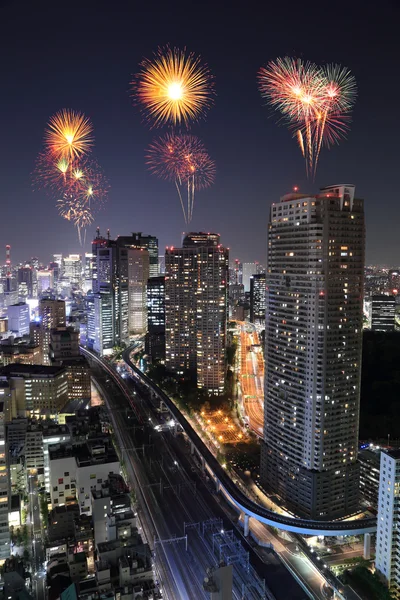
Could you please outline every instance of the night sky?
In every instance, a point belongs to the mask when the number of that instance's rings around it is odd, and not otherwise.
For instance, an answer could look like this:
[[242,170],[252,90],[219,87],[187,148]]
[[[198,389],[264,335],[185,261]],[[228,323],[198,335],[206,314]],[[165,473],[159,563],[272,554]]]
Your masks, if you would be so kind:
[[[223,244],[231,248],[231,258],[240,257],[243,261],[264,260],[269,205],[298,184],[301,192],[316,193],[320,186],[336,183],[355,183],[357,196],[365,198],[367,221],[367,261],[399,266],[399,197],[400,132],[399,117],[400,80],[399,11],[395,2],[234,2],[196,3],[83,0],[64,2],[0,0],[0,254],[5,244],[10,243],[14,262],[36,255],[46,263],[54,252],[81,252],[73,225],[59,217],[52,200],[42,192],[32,192],[31,177],[48,117],[63,107],[83,111],[93,121],[96,143],[94,153],[111,184],[109,201],[87,233],[90,240],[98,224],[103,232],[109,227],[113,236],[139,231],[159,236],[161,253],[166,244],[179,246],[184,223],[174,185],[158,180],[145,170],[144,149],[160,131],[148,129],[129,95],[129,83],[141,59],[161,45],[183,46],[201,55],[216,77],[217,99],[206,120],[192,127],[191,132],[202,137],[217,165],[217,179],[212,188],[198,193],[191,229],[220,232]],[[256,80],[257,70],[267,61],[287,54],[318,62],[337,62],[349,67],[357,79],[359,94],[348,139],[332,149],[322,151],[315,183],[307,182],[301,153],[286,126],[279,126],[259,95]]]

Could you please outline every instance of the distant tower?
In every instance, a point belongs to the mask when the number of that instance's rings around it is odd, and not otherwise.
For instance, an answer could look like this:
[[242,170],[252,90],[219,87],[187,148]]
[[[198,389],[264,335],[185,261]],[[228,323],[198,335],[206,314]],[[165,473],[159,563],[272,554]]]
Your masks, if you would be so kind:
[[11,257],[10,250],[11,252],[11,247],[10,245],[6,245],[6,273],[7,277],[11,277]]

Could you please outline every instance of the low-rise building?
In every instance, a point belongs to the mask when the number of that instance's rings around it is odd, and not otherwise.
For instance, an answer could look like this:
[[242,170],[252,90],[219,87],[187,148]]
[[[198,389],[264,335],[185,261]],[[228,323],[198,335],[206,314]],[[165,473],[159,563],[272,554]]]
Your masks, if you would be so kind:
[[80,513],[92,514],[91,493],[92,489],[100,489],[103,483],[108,477],[110,473],[120,473],[120,463],[111,442],[111,438],[107,436],[98,440],[89,440],[83,444],[73,446],[69,444],[60,444],[49,447],[50,471],[50,487],[51,501],[53,506],[74,502],[76,497],[79,504]]
[[65,368],[57,366],[27,365],[19,364],[11,364],[0,369],[0,380],[8,380],[11,389],[14,393],[13,400],[15,407],[12,412],[19,416],[22,412],[23,414],[37,418],[43,418],[44,416],[57,415],[64,407],[68,401],[68,393],[67,374]]

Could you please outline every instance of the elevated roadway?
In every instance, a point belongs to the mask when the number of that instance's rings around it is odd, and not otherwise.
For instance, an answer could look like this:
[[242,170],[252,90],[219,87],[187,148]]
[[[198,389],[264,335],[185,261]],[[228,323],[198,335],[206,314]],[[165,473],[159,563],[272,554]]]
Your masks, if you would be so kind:
[[[130,355],[131,349],[129,348],[123,352],[123,359],[130,371],[156,395],[164,404],[177,424],[182,428],[183,432],[187,435],[192,446],[215,481],[217,490],[223,493],[231,504],[239,511],[244,514],[245,532],[248,527],[248,518],[253,518],[265,524],[283,530],[304,535],[321,535],[328,536],[351,535],[359,535],[376,532],[377,526],[376,517],[357,519],[346,521],[318,521],[282,515],[277,513],[258,504],[246,496],[233,482],[225,470],[210,451],[184,416],[169,397],[148,377],[130,361]],[[89,350],[81,347],[81,351],[92,359],[101,364],[125,394],[131,395],[129,389],[120,379],[116,377],[112,367]],[[138,411],[132,396],[131,403],[133,410]]]

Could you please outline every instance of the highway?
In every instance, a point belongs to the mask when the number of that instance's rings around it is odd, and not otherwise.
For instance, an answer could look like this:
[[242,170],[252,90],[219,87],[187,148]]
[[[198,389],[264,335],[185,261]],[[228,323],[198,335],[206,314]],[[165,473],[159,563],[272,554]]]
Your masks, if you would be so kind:
[[240,341],[238,361],[238,368],[242,403],[245,416],[248,418],[249,428],[255,432],[258,436],[262,436],[263,432],[263,426],[264,412],[263,408],[264,398],[264,361],[257,331],[253,324],[240,321],[236,321],[237,325],[240,329]]
[[[207,567],[218,564],[219,557],[234,556],[234,583],[233,598],[239,600],[244,596],[250,600],[265,598],[273,599],[255,569],[263,571],[265,567],[242,537],[234,531],[221,508],[212,483],[195,468],[190,451],[190,447],[181,436],[174,437],[172,428],[161,432],[154,429],[156,419],[163,419],[142,395],[136,393],[139,384],[127,379],[117,387],[114,381],[116,374],[112,374],[113,380],[104,373],[104,364],[98,369],[90,356],[95,381],[106,396],[119,444],[123,453],[124,465],[130,480],[134,482],[140,505],[139,517],[145,535],[154,553],[156,576],[162,585],[163,597],[172,600],[177,599],[200,600],[210,598],[202,586]],[[293,599],[303,600],[304,596],[300,587]],[[125,391],[131,403],[134,397],[135,411],[129,409]],[[276,600],[286,600],[287,596],[281,593]]]
[[[123,352],[124,360],[133,374],[148,387],[155,396],[165,404],[174,420],[180,425],[198,454],[203,458],[208,469],[235,507],[246,514],[268,525],[274,526],[284,530],[307,535],[324,535],[328,536],[349,535],[359,535],[367,532],[371,533],[376,531],[376,517],[343,521],[316,521],[279,514],[256,503],[235,485],[226,471],[220,464],[170,398],[149,378],[130,361],[130,348]],[[85,349],[81,350],[90,356],[90,352]]]

